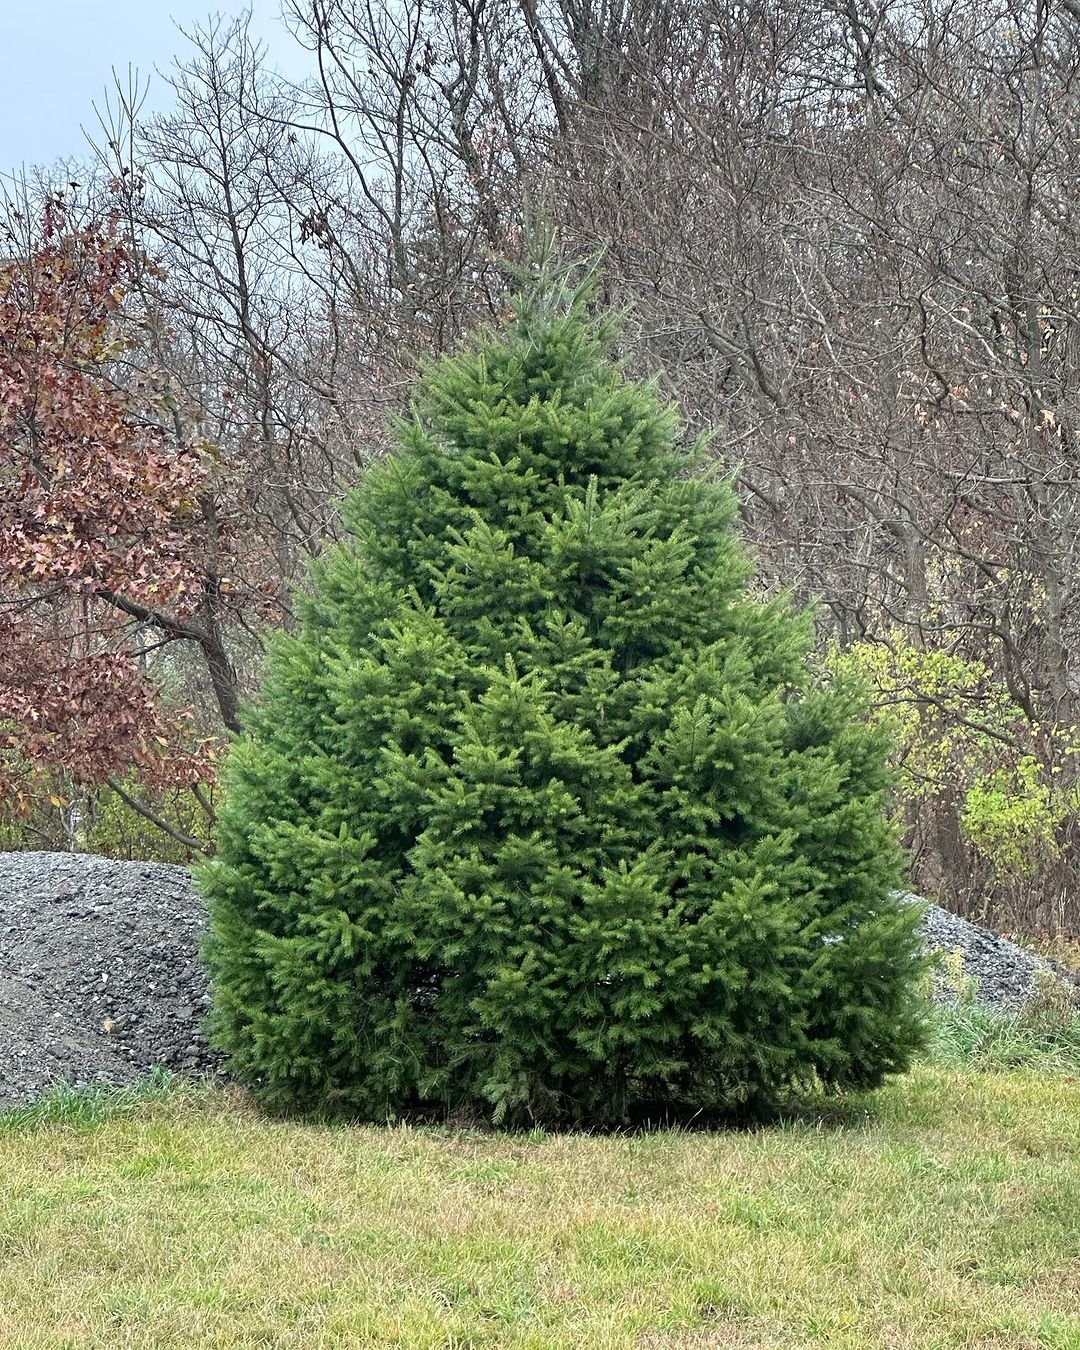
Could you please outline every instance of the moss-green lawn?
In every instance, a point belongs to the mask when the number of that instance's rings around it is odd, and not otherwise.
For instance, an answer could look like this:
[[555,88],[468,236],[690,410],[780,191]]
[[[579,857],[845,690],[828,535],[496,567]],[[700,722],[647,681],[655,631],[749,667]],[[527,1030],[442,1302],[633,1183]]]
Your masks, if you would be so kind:
[[825,1114],[750,1132],[671,1132],[618,1136],[490,1134],[423,1128],[331,1127],[266,1119],[238,1093],[215,1089],[177,1089],[120,1110],[0,1122],[0,1346],[43,1347],[498,1347],[999,1347],[1080,1350],[1080,1085],[1069,1074],[958,1072],[924,1066],[871,1097],[848,1099]]

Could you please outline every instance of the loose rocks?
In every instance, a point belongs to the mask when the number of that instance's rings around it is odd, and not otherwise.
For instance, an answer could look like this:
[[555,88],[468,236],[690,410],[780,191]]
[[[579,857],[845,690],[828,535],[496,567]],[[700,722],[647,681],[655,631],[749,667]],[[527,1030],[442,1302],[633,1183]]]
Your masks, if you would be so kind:
[[[921,926],[924,940],[929,948],[947,953],[960,953],[962,977],[973,981],[975,998],[978,1002],[1012,1010],[1017,1010],[1038,993],[1040,978],[1055,977],[1071,988],[1074,996],[1080,995],[1080,989],[1071,975],[1060,967],[1025,950],[993,931],[977,925],[935,905],[928,905]],[[938,1002],[956,1002],[957,990],[943,974],[935,973],[934,994]]]
[[[124,1084],[158,1064],[177,1071],[209,1072],[220,1068],[220,1058],[208,1048],[201,1024],[209,1005],[206,975],[199,958],[199,943],[206,924],[205,910],[186,869],[171,865],[115,861],[90,855],[30,852],[0,854],[0,1109],[30,1100],[57,1082]],[[1038,971],[1056,968],[991,932],[931,905],[923,920],[923,934],[929,946],[962,953],[964,972],[975,981],[980,1000],[1006,1008],[1017,1008],[1035,993]],[[940,979],[935,993],[942,1000],[956,996]]]
[[0,854],[0,1108],[27,1100],[61,1080],[76,1085],[129,1082],[157,1064],[180,1072],[216,1069],[220,1059],[208,1048],[200,1024],[209,1006],[206,976],[198,956],[206,912],[185,868],[160,864],[115,861],[89,855],[29,852]]

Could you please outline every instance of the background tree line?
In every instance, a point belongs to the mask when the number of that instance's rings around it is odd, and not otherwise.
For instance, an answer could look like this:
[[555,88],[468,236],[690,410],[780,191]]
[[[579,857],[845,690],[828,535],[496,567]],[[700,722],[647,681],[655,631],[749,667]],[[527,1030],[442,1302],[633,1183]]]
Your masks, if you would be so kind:
[[819,605],[820,661],[868,677],[897,739],[901,820],[918,885],[956,907],[1020,926],[1080,929],[1074,881],[1080,796],[1077,648],[1080,247],[1075,207],[1080,171],[1080,7],[1071,0],[836,0],[392,0],[286,0],[283,14],[313,73],[303,84],[280,77],[239,19],[191,31],[172,71],[170,111],[144,117],[138,83],[119,84],[102,107],[93,160],[72,183],[45,175],[10,199],[0,296],[0,680],[2,780],[14,843],[89,837],[102,819],[155,817],[181,855],[199,843],[212,813],[214,745],[240,723],[267,628],[290,622],[288,592],[336,525],[335,501],[382,449],[419,364],[504,307],[531,227],[550,223],[568,255],[605,248],[604,299],[628,308],[621,357],[676,401],[691,432],[711,428],[717,472],[734,474],[762,586]]

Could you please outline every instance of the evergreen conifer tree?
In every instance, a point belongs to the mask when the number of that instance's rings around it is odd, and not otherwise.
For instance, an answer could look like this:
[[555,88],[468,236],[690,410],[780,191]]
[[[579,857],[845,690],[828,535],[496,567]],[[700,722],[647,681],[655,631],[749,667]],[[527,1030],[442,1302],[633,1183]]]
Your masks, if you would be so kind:
[[880,738],[860,722],[856,693],[814,686],[807,673],[810,626],[783,601],[765,603],[748,593],[749,565],[734,534],[735,497],[678,445],[676,416],[607,359],[609,324],[589,318],[591,280],[572,286],[542,282],[520,305],[511,325],[430,369],[396,452],[368,473],[343,510],[349,536],[317,562],[298,631],[273,643],[263,693],[230,757],[216,859],[200,874],[209,905],[214,1037],[235,1070],[271,1103],[341,1109],[373,1119],[417,1108],[476,1109],[496,1120],[619,1122],[642,1103],[743,1110],[805,1082],[872,1085],[905,1066],[919,1039],[917,912],[892,896],[901,876],[898,848],[881,810],[888,784]]

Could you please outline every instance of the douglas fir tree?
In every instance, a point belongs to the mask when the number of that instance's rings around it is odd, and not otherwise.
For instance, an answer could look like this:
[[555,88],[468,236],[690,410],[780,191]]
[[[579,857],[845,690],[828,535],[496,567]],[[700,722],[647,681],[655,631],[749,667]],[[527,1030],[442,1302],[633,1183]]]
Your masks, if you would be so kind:
[[274,1104],[336,1108],[378,1120],[415,1108],[478,1111],[496,1120],[619,1122],[647,1102],[694,1109],[749,1110],[802,1083],[874,1085],[906,1064],[919,1039],[917,912],[894,897],[900,858],[882,809],[888,783],[880,740],[861,723],[852,691],[814,688],[806,675],[810,625],[782,602],[764,603],[747,592],[749,566],[733,531],[734,495],[677,443],[676,416],[605,357],[609,324],[589,318],[590,280],[573,287],[543,282],[522,300],[511,326],[430,370],[396,453],[368,474],[344,508],[349,537],[319,560],[297,632],[272,646],[263,694],[230,758],[217,857],[201,874],[210,909],[214,1036],[237,1074]]

